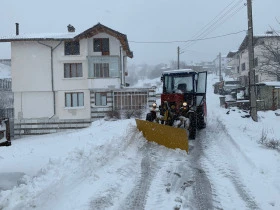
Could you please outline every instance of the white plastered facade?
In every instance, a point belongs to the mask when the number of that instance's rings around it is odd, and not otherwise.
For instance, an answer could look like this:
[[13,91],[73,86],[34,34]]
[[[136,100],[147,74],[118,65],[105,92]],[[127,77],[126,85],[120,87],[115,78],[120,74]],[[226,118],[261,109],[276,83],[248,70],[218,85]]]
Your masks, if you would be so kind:
[[[91,118],[90,90],[97,89],[105,89],[109,87],[121,88],[122,79],[124,82],[124,74],[126,66],[126,53],[122,49],[120,41],[116,38],[105,33],[100,33],[90,38],[80,40],[80,55],[64,55],[64,41],[12,41],[11,44],[12,64],[11,64],[13,84],[12,89],[14,93],[14,107],[15,119],[38,119],[42,118],[64,119],[87,119]],[[120,63],[118,76],[111,78],[88,78],[88,56],[102,56],[100,52],[93,52],[93,38],[109,38],[110,56],[114,56],[118,57]],[[84,106],[78,107],[71,107],[69,108],[65,106],[65,93],[70,93],[80,92],[84,93]],[[74,78],[64,78],[64,63],[82,63],[83,76]]]

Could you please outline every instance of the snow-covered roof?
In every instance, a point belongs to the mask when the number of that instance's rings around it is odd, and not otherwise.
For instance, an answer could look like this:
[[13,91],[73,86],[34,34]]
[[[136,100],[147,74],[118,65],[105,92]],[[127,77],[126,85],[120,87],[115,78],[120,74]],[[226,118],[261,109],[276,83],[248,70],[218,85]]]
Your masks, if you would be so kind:
[[0,37],[0,42],[20,41],[27,40],[62,40],[73,39],[77,34],[78,33],[70,32],[68,33],[48,33],[32,34],[28,34],[12,35],[8,36]]
[[170,70],[162,72],[165,74],[180,73],[186,73],[197,72],[191,69],[180,69],[178,70]]
[[61,33],[53,33],[31,34],[23,34],[0,37],[0,42],[24,41],[28,41],[57,40],[69,40],[73,39],[78,40],[86,38],[89,38],[99,33],[106,33],[118,39],[122,45],[123,49],[124,50],[125,50],[128,57],[133,58],[133,52],[130,50],[128,42],[127,37],[126,35],[119,32],[99,23],[92,27],[80,33],[73,32]]
[[271,86],[280,87],[280,81],[273,81],[269,82],[264,82],[258,83],[258,85],[262,85]]
[[233,51],[229,51],[229,52],[226,57],[228,58],[232,58],[238,51],[239,50],[235,50]]
[[[259,39],[266,38],[272,39],[274,38],[278,38],[279,40],[280,36],[276,34],[260,34],[258,35],[254,35],[253,38],[254,45],[256,44]],[[241,51],[247,48],[248,44],[248,35],[246,35],[243,40],[239,48],[239,51]]]

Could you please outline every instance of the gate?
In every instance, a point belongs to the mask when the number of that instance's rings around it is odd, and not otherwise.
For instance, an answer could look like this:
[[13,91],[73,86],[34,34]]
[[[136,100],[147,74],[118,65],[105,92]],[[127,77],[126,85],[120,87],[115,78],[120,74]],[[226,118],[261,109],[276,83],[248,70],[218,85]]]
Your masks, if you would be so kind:
[[145,108],[147,106],[148,98],[148,92],[147,90],[135,91],[132,90],[128,91],[118,90],[120,91],[114,91],[113,95],[114,105],[114,109],[117,110],[137,110]]

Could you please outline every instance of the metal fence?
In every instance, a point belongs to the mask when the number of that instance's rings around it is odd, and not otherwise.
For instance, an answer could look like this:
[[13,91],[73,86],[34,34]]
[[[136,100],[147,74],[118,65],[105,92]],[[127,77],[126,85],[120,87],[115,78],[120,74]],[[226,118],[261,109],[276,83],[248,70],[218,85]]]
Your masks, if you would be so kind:
[[4,90],[9,91],[10,90],[11,92],[12,83],[11,79],[0,79],[0,90]]
[[146,107],[148,100],[148,91],[115,91],[114,94],[114,108],[117,110],[134,110],[141,109],[144,107]]

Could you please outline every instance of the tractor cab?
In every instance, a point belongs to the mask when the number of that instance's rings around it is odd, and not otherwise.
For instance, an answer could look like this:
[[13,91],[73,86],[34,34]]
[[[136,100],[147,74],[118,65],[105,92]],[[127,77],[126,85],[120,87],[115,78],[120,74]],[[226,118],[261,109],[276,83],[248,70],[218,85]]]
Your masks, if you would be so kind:
[[161,78],[163,83],[163,92],[161,96],[161,104],[167,101],[170,107],[175,105],[176,109],[180,108],[183,102],[187,102],[190,107],[194,107],[203,103],[203,100],[205,100],[206,88],[206,84],[207,72],[197,72],[193,70],[189,69],[182,69],[179,70],[164,71]]

